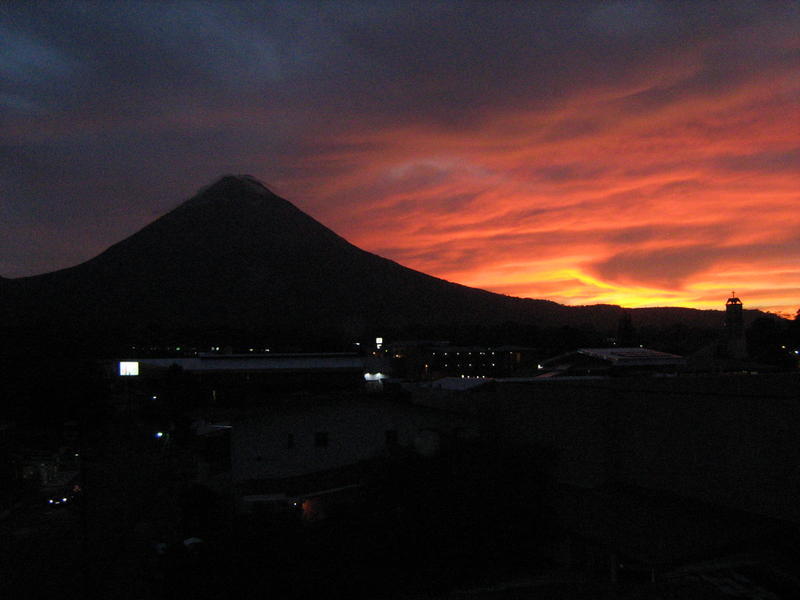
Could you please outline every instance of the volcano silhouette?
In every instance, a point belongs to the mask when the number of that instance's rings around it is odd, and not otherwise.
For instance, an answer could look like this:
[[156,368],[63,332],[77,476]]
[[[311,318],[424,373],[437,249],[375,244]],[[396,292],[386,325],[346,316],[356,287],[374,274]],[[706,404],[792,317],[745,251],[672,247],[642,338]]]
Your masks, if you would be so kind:
[[[239,331],[269,337],[303,336],[322,331],[336,331],[339,335],[356,336],[376,331],[410,331],[421,328],[476,324],[488,326],[508,321],[549,326],[580,323],[614,326],[619,314],[618,306],[566,307],[550,301],[514,298],[456,284],[406,268],[392,261],[361,250],[275,194],[257,180],[246,176],[225,176],[156,221],[92,259],[75,267],[33,277],[0,280],[3,329],[15,335],[57,335],[72,339],[173,337],[190,331],[203,337],[219,331]],[[682,320],[708,321],[707,311],[662,309],[682,312]]]

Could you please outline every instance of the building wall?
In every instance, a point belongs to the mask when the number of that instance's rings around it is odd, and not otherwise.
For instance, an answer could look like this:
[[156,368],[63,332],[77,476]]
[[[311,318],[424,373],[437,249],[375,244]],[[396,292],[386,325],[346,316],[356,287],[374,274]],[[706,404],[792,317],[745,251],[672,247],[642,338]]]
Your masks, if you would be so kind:
[[[262,411],[234,424],[231,439],[233,480],[238,481],[257,479],[276,479],[323,471],[353,464],[384,454],[393,442],[387,439],[387,431],[395,432],[397,445],[411,447],[430,430],[438,430],[444,437],[460,432],[469,435],[477,432],[477,428],[471,419],[457,415],[378,400],[327,404],[314,404],[303,407],[285,407]],[[323,446],[318,445],[317,434],[326,434],[327,444]]]
[[562,481],[591,487],[607,481],[618,481],[667,491],[760,514],[800,522],[800,433],[800,377],[796,374],[645,378],[497,386],[494,391],[480,393],[484,418],[492,420],[499,436],[546,445],[559,451],[558,476]]

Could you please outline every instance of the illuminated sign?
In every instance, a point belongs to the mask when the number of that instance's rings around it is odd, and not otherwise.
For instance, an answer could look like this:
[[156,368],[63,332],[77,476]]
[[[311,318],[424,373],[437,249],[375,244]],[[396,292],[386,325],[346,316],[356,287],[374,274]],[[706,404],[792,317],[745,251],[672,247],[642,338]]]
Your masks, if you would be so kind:
[[119,364],[119,376],[139,376],[139,362],[124,362],[122,360]]
[[383,342],[383,338],[381,337],[376,337],[375,341],[377,350],[378,349],[381,349]]

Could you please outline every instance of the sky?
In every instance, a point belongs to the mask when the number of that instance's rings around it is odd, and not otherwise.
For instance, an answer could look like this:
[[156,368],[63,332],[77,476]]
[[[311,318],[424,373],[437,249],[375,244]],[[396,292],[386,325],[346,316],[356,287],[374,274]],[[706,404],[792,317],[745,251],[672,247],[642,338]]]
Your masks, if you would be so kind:
[[224,174],[248,173],[359,247],[437,277],[510,295],[550,299],[561,303],[720,308],[734,289],[746,307],[794,315],[800,299],[800,2],[691,2],[229,2],[23,2],[0,4],[0,276],[23,277],[79,264],[148,224]]

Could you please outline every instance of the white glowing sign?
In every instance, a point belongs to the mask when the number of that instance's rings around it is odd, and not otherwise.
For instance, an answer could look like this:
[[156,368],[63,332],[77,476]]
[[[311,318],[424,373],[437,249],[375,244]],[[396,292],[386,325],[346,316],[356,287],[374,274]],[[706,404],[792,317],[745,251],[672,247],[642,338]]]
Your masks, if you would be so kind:
[[121,361],[119,364],[119,376],[139,376],[139,362],[128,362]]
[[383,338],[381,337],[376,337],[375,339],[376,347],[377,349],[381,349],[383,342]]

